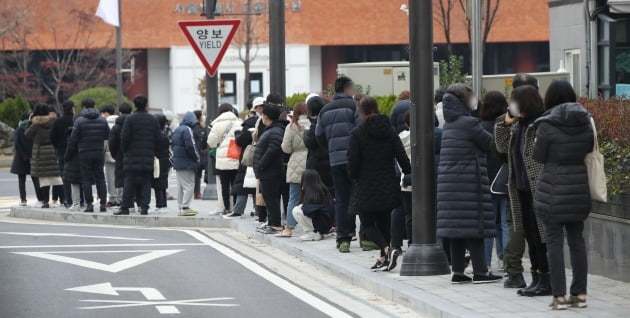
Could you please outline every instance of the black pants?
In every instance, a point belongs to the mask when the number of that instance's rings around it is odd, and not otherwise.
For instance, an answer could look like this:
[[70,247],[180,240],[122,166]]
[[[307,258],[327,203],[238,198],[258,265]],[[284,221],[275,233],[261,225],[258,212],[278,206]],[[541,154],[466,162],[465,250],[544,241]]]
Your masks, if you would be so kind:
[[44,203],[48,203],[50,199],[50,186],[46,186],[44,187],[39,187],[38,194],[39,192],[40,201]]
[[201,178],[203,174],[203,168],[202,168],[195,171],[195,175],[194,192],[193,192],[195,197],[200,196],[201,194]]
[[345,241],[350,242],[356,230],[355,216],[351,215],[349,205],[350,207],[350,199],[353,188],[353,183],[348,174],[347,165],[331,166],[331,173],[334,184],[335,198],[335,213],[337,236],[337,242],[340,243]]
[[125,181],[123,189],[123,199],[121,205],[121,211],[128,211],[133,205],[134,197],[140,208],[142,213],[148,212],[151,194],[151,182],[153,178],[153,174],[151,171],[139,172],[135,172],[125,171]]
[[412,215],[411,196],[411,192],[401,191],[402,201],[402,206],[394,210],[391,214],[391,246],[394,248],[401,249],[403,241],[405,237],[408,239],[408,245],[412,244]]
[[[266,206],[260,206],[256,205],[255,208],[256,213],[258,217],[258,221],[261,222],[267,222],[267,210]],[[255,202],[255,199],[254,200]]]
[[548,257],[550,271],[551,285],[554,296],[566,296],[566,282],[563,243],[564,243],[564,234],[563,229],[566,229],[567,237],[567,242],[569,247],[573,277],[570,289],[571,295],[575,296],[587,293],[587,276],[588,272],[587,257],[585,243],[583,236],[584,222],[578,222],[561,224],[555,223],[545,223],[545,228],[547,237]]
[[372,241],[378,245],[381,250],[381,256],[384,256],[384,251],[385,247],[389,246],[391,235],[390,231],[391,227],[390,221],[391,219],[391,211],[382,211],[384,212],[368,213],[359,212],[359,215],[365,240]]
[[104,157],[102,153],[87,153],[85,154],[80,154],[80,164],[82,179],[82,188],[85,198],[87,204],[91,205],[93,201],[92,185],[95,184],[97,189],[97,194],[100,200],[100,205],[105,205],[107,201],[107,191],[104,172]]
[[231,200],[231,190],[233,186],[236,176],[238,170],[217,170],[220,179],[221,185],[221,194],[225,209],[231,211],[232,204],[233,200]]
[[55,201],[59,200],[60,203],[65,203],[64,191],[63,190],[63,185],[54,185],[56,186],[52,186],[52,200]]
[[[65,154],[66,150],[65,148],[61,148],[57,149],[57,159],[59,167],[60,175],[62,178],[64,180]],[[71,188],[71,184],[64,181],[62,187],[63,189],[63,198],[61,201],[67,204],[71,205],[72,203]]]
[[260,180],[260,185],[262,194],[265,201],[268,219],[268,225],[275,227],[281,227],[281,209],[280,202],[282,190],[282,186],[284,181],[279,178],[274,179]]
[[525,241],[523,230],[515,231],[512,219],[512,214],[509,199],[507,205],[506,218],[508,225],[508,242],[504,249],[504,262],[505,272],[510,276],[514,276],[522,274],[524,270],[522,264],[522,259],[525,249]]
[[532,193],[528,191],[519,191],[519,195],[521,206],[521,210],[524,232],[525,238],[527,242],[528,246],[532,272],[537,271],[548,273],[549,269],[547,258],[547,252],[546,245],[542,243],[536,216],[533,207],[533,200]]
[[450,239],[450,245],[452,265],[452,271],[455,273],[464,273],[465,267],[465,253],[467,247],[469,250],[474,273],[477,274],[484,274],[489,271],[485,262],[485,255],[484,238],[476,238],[474,239]]
[[166,208],[167,206],[167,200],[166,189],[154,189],[156,200],[156,208]]
[[[26,196],[26,175],[18,175],[18,181],[19,193],[21,201],[21,202],[25,202],[27,201]],[[39,182],[38,178],[30,176],[34,186],[34,190],[38,201],[42,201],[39,191]]]

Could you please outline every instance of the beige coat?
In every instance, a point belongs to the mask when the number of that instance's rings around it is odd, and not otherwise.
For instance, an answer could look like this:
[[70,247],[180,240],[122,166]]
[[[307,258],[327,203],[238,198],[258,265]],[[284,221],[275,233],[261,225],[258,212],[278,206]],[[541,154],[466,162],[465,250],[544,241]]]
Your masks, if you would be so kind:
[[207,139],[207,143],[210,148],[217,148],[216,155],[216,169],[221,170],[237,170],[239,166],[239,159],[228,158],[227,156],[230,140],[235,140],[235,131],[239,130],[241,126],[241,122],[239,118],[231,112],[224,112],[215,119],[212,123],[212,128]]
[[290,123],[285,130],[283,141],[281,146],[284,153],[290,154],[290,158],[287,166],[286,181],[288,183],[301,183],[302,174],[306,168],[306,163],[308,154],[308,150],[303,141],[303,132],[310,127],[311,123],[307,116],[303,115],[298,119],[297,123]]

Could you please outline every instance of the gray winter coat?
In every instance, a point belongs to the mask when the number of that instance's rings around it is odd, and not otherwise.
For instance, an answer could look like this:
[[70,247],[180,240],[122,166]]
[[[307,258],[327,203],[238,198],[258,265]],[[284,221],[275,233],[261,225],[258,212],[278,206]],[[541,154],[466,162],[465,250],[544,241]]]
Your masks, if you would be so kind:
[[585,220],[590,213],[591,201],[586,168],[584,161],[585,155],[593,150],[594,138],[588,112],[579,103],[569,103],[553,107],[534,123],[538,126],[534,150],[534,159],[545,165],[539,177],[534,198],[534,205],[537,216],[546,223],[567,223]]
[[492,145],[492,135],[483,129],[478,119],[472,117],[470,111],[461,100],[450,94],[444,94],[444,114],[446,122],[443,130],[437,184],[437,236],[442,238],[465,239],[491,237],[496,236],[496,227],[494,219],[489,182],[487,174],[487,153]]

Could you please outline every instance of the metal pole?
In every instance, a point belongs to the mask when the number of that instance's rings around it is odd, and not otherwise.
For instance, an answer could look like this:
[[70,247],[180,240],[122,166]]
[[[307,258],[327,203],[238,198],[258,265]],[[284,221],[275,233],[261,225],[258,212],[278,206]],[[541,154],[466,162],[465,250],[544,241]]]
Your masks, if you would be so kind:
[[121,0],[118,0],[118,10],[119,24],[116,28],[116,53],[115,51],[116,59],[116,79],[117,101],[117,107],[122,103],[123,90],[122,69],[122,19]]
[[[218,80],[217,74],[214,76],[210,76],[206,71],[206,126],[209,130],[211,121],[216,117],[217,110],[219,103]],[[207,160],[206,172],[208,177],[208,181],[204,190],[202,197],[203,200],[216,200],[218,199],[216,179],[213,173],[214,160],[206,152]],[[206,5],[206,17],[209,21],[214,19],[214,6],[210,6]]]
[[284,98],[286,95],[286,75],[285,71],[286,67],[285,62],[285,19],[284,15],[285,9],[285,0],[270,0],[269,13],[269,29],[270,71],[270,82],[271,92],[279,95]]
[[473,90],[477,97],[481,97],[482,90],[483,70],[483,55],[482,32],[482,9],[481,0],[471,0],[472,8],[468,8],[472,13],[471,33],[472,65]]
[[432,1],[422,0],[409,0],[409,6],[410,84],[412,105],[411,110],[411,150],[413,182],[412,213],[412,245],[404,255],[400,276],[411,276],[441,275],[450,273],[446,256],[442,250],[436,242],[436,212],[435,208],[436,188],[434,166],[434,151],[433,138],[434,122],[433,99],[433,56]]

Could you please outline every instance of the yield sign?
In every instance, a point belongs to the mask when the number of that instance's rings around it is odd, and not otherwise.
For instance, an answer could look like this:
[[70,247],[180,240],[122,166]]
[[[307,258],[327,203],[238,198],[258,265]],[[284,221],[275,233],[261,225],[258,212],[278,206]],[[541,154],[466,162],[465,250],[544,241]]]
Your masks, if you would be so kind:
[[210,76],[214,76],[220,63],[228,48],[240,24],[240,20],[211,20],[205,21],[201,20],[199,21],[180,21],[178,23],[197,55],[205,67]]

